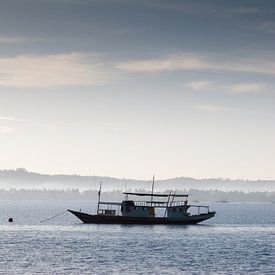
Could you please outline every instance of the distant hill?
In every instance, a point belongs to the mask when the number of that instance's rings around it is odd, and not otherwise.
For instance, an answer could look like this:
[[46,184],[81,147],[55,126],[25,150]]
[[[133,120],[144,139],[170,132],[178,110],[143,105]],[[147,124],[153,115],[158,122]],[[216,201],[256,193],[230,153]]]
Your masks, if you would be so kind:
[[[7,189],[14,188],[18,189],[22,188],[27,189],[68,189],[77,188],[80,190],[97,190],[100,182],[103,182],[103,191],[120,190],[124,190],[126,185],[127,190],[134,190],[138,189],[149,190],[151,189],[151,180],[145,181],[146,180],[123,179],[115,178],[111,177],[93,176],[67,175],[49,175],[30,172],[22,168],[19,168],[15,170],[0,170],[0,189]],[[162,191],[171,189],[186,190],[190,189],[205,190],[238,191],[255,191],[268,192],[275,191],[275,180],[257,180],[257,181],[237,179],[236,180],[219,178],[207,179],[199,179],[184,177],[171,178],[173,179],[157,180],[156,178],[155,191]]]

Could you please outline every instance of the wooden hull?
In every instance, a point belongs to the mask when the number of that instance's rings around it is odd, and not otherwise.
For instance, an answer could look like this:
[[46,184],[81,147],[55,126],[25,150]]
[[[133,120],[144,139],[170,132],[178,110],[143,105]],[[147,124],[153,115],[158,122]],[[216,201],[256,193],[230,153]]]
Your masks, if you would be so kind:
[[193,215],[180,219],[169,219],[165,217],[146,218],[134,217],[117,216],[97,215],[93,215],[81,212],[71,210],[67,210],[78,218],[84,223],[105,224],[172,224],[177,225],[196,224],[203,221],[211,218],[215,216],[215,212],[210,212],[205,214]]

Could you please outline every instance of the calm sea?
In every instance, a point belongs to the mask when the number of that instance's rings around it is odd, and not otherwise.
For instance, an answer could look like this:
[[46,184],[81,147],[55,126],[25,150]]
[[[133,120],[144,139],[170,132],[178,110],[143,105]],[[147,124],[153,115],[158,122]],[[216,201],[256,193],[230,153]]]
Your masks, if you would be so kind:
[[[48,222],[42,223],[40,221],[60,213],[68,208],[90,212],[94,210],[95,203],[72,202],[64,203],[35,203],[0,203],[0,274],[7,274],[275,274],[275,204],[212,204],[210,208],[217,211],[216,217],[199,225],[181,226],[145,225],[84,225],[69,213],[65,213]],[[14,223],[10,225],[7,221],[9,217],[13,217]]]

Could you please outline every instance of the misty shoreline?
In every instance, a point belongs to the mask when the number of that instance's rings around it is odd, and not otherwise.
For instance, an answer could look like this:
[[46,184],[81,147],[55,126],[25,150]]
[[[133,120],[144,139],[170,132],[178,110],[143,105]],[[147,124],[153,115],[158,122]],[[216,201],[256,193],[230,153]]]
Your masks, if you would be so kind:
[[[121,201],[124,197],[122,191],[142,192],[151,190],[151,181],[127,179],[121,179],[108,177],[92,176],[66,175],[48,175],[30,172],[23,168],[19,168],[14,170],[0,170],[0,201],[84,201],[97,201],[99,183],[102,182],[102,199],[108,201]],[[189,201],[194,203],[201,202],[221,202],[225,203],[230,202],[275,202],[275,181],[267,181],[259,180],[255,181],[245,180],[215,179],[198,179],[182,177],[163,180],[156,180],[155,185],[155,192],[169,194],[170,190],[176,190],[177,193],[186,193],[190,195]]]
[[[122,190],[126,188],[132,190],[140,189],[151,190],[152,180],[123,179],[104,176],[91,176],[69,175],[50,175],[31,172],[23,168],[11,170],[0,170],[0,188],[8,190],[12,188],[19,189],[56,189],[61,190],[74,189],[78,189],[82,191],[89,190],[97,190],[101,181],[102,183],[103,191]],[[166,190],[188,190],[193,189],[210,191],[208,190],[232,191],[255,192],[275,192],[275,180],[251,180],[214,178],[204,179],[198,179],[187,177],[177,177],[175,178],[160,180],[156,179],[155,184],[156,191],[162,192]]]
[[[4,202],[11,201],[9,202],[22,201],[43,201],[47,202],[66,201],[81,201],[86,202],[88,201],[93,202],[97,201],[98,195],[98,190],[89,190],[81,191],[78,189],[56,190],[50,190],[44,189],[40,190],[36,189],[9,189],[11,190],[0,189],[0,202]],[[189,194],[189,202],[194,203],[205,202],[228,203],[270,203],[275,202],[275,192],[252,192],[232,191],[228,192],[216,190],[203,190],[191,189],[185,190],[177,190],[178,193],[185,193]],[[101,196],[102,200],[111,201],[120,201],[124,199],[123,190],[112,190],[114,191],[102,192]],[[145,190],[126,190],[129,191],[141,192]],[[169,193],[168,190],[160,193]]]

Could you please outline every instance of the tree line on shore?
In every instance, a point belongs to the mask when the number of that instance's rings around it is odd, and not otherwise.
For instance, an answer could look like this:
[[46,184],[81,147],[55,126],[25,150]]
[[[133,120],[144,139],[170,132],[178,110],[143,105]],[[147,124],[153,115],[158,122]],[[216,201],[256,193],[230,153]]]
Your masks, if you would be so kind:
[[[79,189],[66,189],[62,190],[46,189],[0,189],[0,201],[96,201],[98,198],[98,190],[91,189],[91,190],[80,191]],[[234,191],[206,190],[190,189],[177,190],[177,193],[189,193],[189,202],[200,202],[204,201],[211,202],[270,202],[275,202],[275,192],[260,192],[256,191],[252,192]],[[102,192],[101,196],[102,200],[111,201],[121,201],[125,196],[122,194],[123,190],[112,190],[114,191]],[[138,190],[128,190],[126,191],[144,192],[143,188]],[[169,194],[168,190],[161,193]]]
[[[8,189],[12,188],[21,189],[55,189],[72,189],[77,188],[81,190],[98,189],[101,181],[103,184],[104,191],[109,191],[123,189],[127,186],[127,189],[137,189],[135,188],[151,189],[152,183],[152,179],[142,180],[119,178],[104,176],[92,176],[70,175],[54,175],[42,174],[28,171],[23,168],[17,168],[19,169],[0,170],[0,188]],[[177,190],[188,189],[208,190],[237,191],[251,192],[256,191],[262,192],[269,191],[275,191],[275,180],[249,180],[237,179],[215,178],[209,178],[199,179],[188,177],[178,177],[166,179],[158,179],[156,176],[155,184],[155,188],[160,191],[164,191],[168,189],[172,189],[176,188]]]

